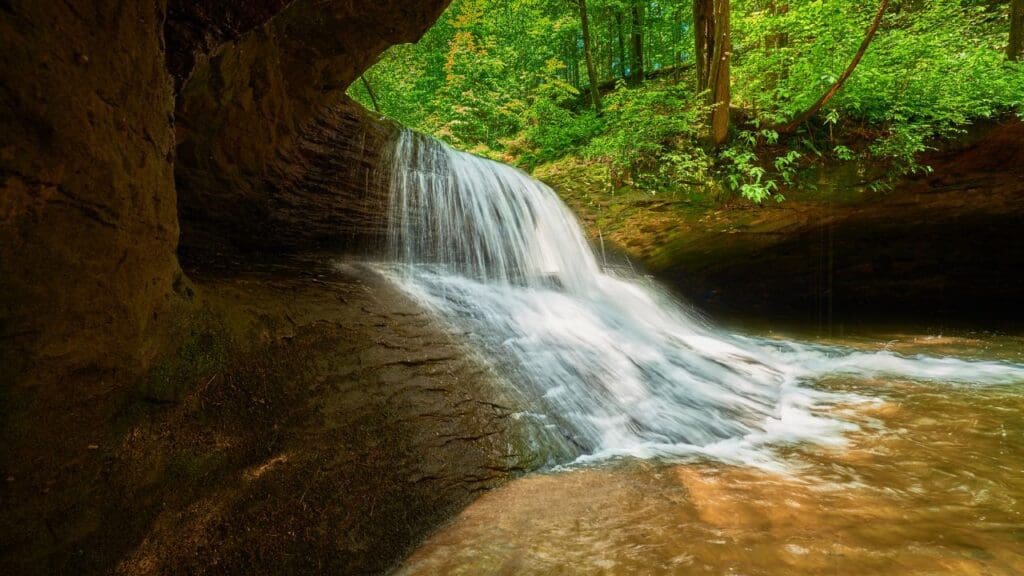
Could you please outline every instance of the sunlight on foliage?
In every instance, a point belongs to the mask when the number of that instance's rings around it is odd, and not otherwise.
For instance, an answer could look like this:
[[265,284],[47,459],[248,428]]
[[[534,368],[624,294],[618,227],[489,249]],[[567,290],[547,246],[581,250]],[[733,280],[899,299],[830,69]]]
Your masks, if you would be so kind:
[[[921,153],[958,134],[971,123],[1024,108],[1024,65],[1006,61],[1008,20],[1003,3],[983,0],[901,0],[892,2],[860,65],[833,99],[795,135],[782,135],[770,128],[794,118],[831,87],[856,52],[879,5],[858,0],[732,0],[732,133],[728,144],[716,151],[706,145],[708,111],[704,96],[694,89],[692,1],[588,0],[594,57],[604,105],[601,115],[592,109],[577,3],[564,0],[457,0],[417,45],[396,46],[366,74],[385,115],[465,149],[514,162],[528,169],[571,155],[606,165],[614,184],[661,192],[684,188],[709,192],[725,189],[756,202],[781,198],[780,190],[800,185],[800,169],[816,162],[884,162],[892,176],[929,170],[918,162]],[[640,7],[643,62],[648,81],[635,87],[633,8]],[[355,83],[350,95],[369,106],[370,101],[363,83]]]

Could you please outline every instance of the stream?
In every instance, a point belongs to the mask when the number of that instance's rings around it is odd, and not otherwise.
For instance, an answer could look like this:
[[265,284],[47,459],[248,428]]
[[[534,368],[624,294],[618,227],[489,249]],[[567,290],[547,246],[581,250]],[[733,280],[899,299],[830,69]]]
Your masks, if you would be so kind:
[[1012,574],[1024,571],[1024,370],[1018,341],[999,353],[987,353],[984,341],[958,339],[883,345],[870,337],[822,341],[755,330],[744,333],[722,330],[649,279],[599,263],[572,214],[549,188],[514,168],[457,151],[424,136],[405,131],[395,148],[389,227],[394,263],[379,267],[401,289],[434,313],[503,376],[533,431],[532,446],[547,458],[547,468],[482,497],[417,551],[398,572],[405,574],[579,574],[771,573]]
[[1024,392],[1020,386],[961,387],[893,379],[825,378],[813,387],[837,393],[871,395],[877,403],[842,408],[845,417],[859,426],[840,446],[797,444],[777,448],[776,459],[783,469],[773,470],[703,458],[684,463],[660,460],[624,460],[525,477],[480,498],[408,559],[398,574],[892,574],[1008,575],[1024,573]]

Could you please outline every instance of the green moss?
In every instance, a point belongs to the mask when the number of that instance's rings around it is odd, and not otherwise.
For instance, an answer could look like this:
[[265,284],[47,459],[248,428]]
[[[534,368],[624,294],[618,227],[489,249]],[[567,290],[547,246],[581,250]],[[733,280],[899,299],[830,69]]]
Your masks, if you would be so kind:
[[180,401],[186,393],[214,372],[223,369],[235,346],[232,338],[222,319],[208,309],[201,309],[195,312],[185,314],[173,327],[174,337],[170,340],[178,345],[162,355],[153,366],[139,389],[140,397],[147,401],[163,403]]

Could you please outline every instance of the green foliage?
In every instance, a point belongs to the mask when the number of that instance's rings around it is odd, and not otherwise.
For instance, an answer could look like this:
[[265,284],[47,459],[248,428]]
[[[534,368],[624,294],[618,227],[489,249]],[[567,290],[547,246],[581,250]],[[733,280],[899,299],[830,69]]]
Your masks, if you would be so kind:
[[533,93],[532,102],[526,114],[526,125],[523,131],[523,138],[526,144],[520,156],[524,164],[531,167],[576,151],[584,143],[601,131],[603,124],[600,118],[592,111],[574,112],[570,107],[573,101],[579,97],[579,91],[570,84],[554,74],[562,68],[556,60],[551,60],[548,67],[549,77]]
[[615,171],[630,178],[638,187],[654,189],[685,183],[701,183],[710,169],[710,157],[696,142],[705,125],[706,108],[695,104],[690,94],[680,86],[662,85],[633,90],[621,87],[606,99],[605,121],[606,129],[604,133],[594,138],[584,151],[586,158],[605,160]]
[[[1009,35],[1005,6],[986,0],[894,0],[862,62],[833,100],[795,136],[781,136],[767,127],[791,120],[817,100],[836,80],[856,52],[879,4],[854,0],[732,0],[732,78],[734,129],[729,145],[710,151],[703,142],[707,129],[704,95],[694,92],[692,2],[685,0],[588,0],[595,67],[605,95],[602,116],[592,111],[576,2],[564,0],[457,0],[417,45],[395,46],[367,75],[384,113],[415,129],[437,136],[463,148],[489,154],[530,168],[567,156],[585,157],[607,165],[615,182],[654,191],[679,189],[728,190],[757,202],[781,198],[780,189],[797,184],[798,168],[812,162],[883,161],[896,175],[928,169],[919,164],[920,153],[934,146],[936,138],[951,138],[972,122],[1024,108],[1024,64],[1007,62],[1003,52]],[[627,89],[625,81],[636,73],[631,68],[632,7],[643,6],[644,65],[650,79],[641,86]],[[362,83],[354,83],[351,95],[369,106],[369,98]]]
[[[833,140],[835,130],[847,125],[872,127],[878,140],[868,148],[872,156],[891,160],[898,173],[922,170],[915,160],[932,139],[954,136],[960,128],[980,118],[989,118],[1024,105],[1024,67],[1007,62],[1003,53],[1007,31],[1004,21],[994,15],[988,3],[964,2],[960,0],[927,0],[919,2],[895,2],[885,17],[882,27],[855,73],[819,116]],[[740,4],[737,28],[748,49],[740,54],[736,75],[746,80],[734,83],[737,99],[756,109],[763,124],[793,118],[827,90],[853,57],[878,4],[852,0],[787,2],[789,9],[784,15],[758,9],[760,2],[749,0]],[[840,144],[832,156],[845,160],[854,158],[850,148]]]

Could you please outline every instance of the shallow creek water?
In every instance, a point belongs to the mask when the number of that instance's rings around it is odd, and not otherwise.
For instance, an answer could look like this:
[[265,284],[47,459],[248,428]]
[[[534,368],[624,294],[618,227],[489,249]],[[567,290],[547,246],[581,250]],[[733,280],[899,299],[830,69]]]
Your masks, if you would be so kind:
[[[776,446],[777,467],[731,465],[704,459],[681,461],[623,459],[524,477],[480,498],[447,526],[434,535],[402,565],[397,574],[900,574],[1000,575],[1024,574],[1024,385],[980,386],[906,380],[826,377],[811,384],[818,389],[874,397],[876,402],[828,408],[860,428],[844,435],[845,445],[800,444]],[[862,349],[885,347],[903,352],[1019,361],[1024,347],[1023,339],[993,336],[955,338],[887,335],[828,341]]]
[[1024,339],[996,336],[921,337],[887,334],[825,338],[752,329],[723,329],[649,279],[599,263],[572,214],[551,189],[514,168],[458,152],[428,138],[405,132],[396,144],[389,216],[389,240],[395,258],[379,267],[384,275],[443,322],[500,374],[531,435],[523,443],[546,458],[548,472],[524,477],[480,498],[408,559],[399,574],[1024,574]]

